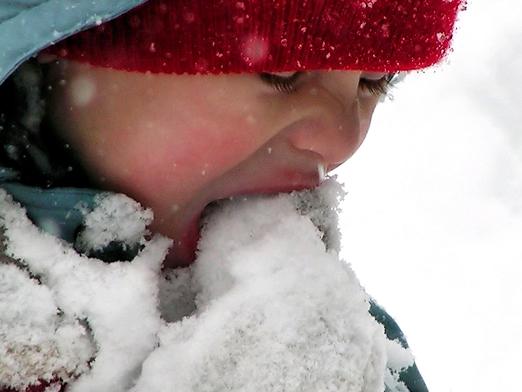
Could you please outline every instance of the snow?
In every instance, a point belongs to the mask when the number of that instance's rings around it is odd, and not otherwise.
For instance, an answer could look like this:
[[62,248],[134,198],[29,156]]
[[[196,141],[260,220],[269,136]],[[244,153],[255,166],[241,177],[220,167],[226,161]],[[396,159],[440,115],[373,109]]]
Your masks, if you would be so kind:
[[518,372],[521,350],[522,310],[522,244],[522,111],[522,47],[522,4],[516,1],[504,0],[492,2],[471,0],[463,13],[455,36],[454,49],[446,63],[430,71],[409,74],[393,93],[395,99],[378,107],[367,139],[358,153],[336,173],[347,185],[348,195],[342,208],[343,257],[349,261],[368,290],[396,319],[407,336],[429,390],[475,392],[520,390]]
[[[4,191],[0,191],[0,223],[5,229],[7,255],[21,262],[48,287],[57,306],[68,319],[86,321],[95,343],[95,359],[92,363],[90,372],[81,377],[70,388],[72,392],[99,390],[124,391],[137,373],[142,362],[155,346],[156,338],[161,322],[157,305],[158,277],[161,263],[166,254],[170,241],[157,236],[148,241],[143,241],[144,247],[131,264],[126,262],[108,264],[77,254],[70,245],[38,229],[29,221],[21,207],[12,202]],[[47,363],[51,370],[55,370],[52,363]],[[123,210],[128,205],[123,202]],[[2,324],[4,315],[2,311]]]
[[94,355],[94,350],[85,327],[73,318],[60,316],[58,308],[48,287],[41,285],[27,273],[14,265],[0,264],[0,381],[0,385],[6,384],[15,387],[23,387],[29,383],[36,383],[40,377],[51,379],[56,375],[67,381],[87,370],[87,361]]
[[[303,192],[297,196],[281,195],[274,198],[252,197],[224,203],[208,218],[199,247],[198,259],[194,265],[192,281],[197,293],[195,297],[196,312],[180,322],[166,325],[161,332],[159,346],[143,365],[143,371],[133,391],[163,391],[166,384],[177,391],[257,391],[261,390],[282,391],[382,391],[388,350],[382,327],[368,314],[368,299],[349,267],[339,259],[335,250],[327,247],[323,240],[325,236],[318,226],[329,232],[333,230],[326,221],[331,224],[330,210],[321,217],[316,206],[323,207],[332,200],[333,190],[325,186],[324,193]],[[410,361],[390,361],[398,369],[411,365],[411,357],[407,351],[392,344],[393,350],[401,350]]]
[[153,221],[153,215],[151,210],[143,209],[140,204],[129,198],[123,195],[114,195],[102,194],[97,196],[95,201],[96,207],[88,214],[84,220],[84,227],[82,231],[79,235],[76,242],[76,248],[85,253],[89,251],[101,251],[113,242],[119,242],[129,249],[137,244],[144,245],[144,236],[150,234],[146,228]]
[[[338,255],[340,240],[337,224],[338,203],[345,193],[335,181],[327,180],[319,189],[269,197],[248,197],[222,202],[206,215],[196,263],[190,268],[166,272],[160,270],[161,263],[171,242],[160,236],[150,236],[145,227],[153,216],[127,197],[120,195],[105,195],[97,200],[98,206],[87,218],[90,244],[105,245],[113,241],[137,241],[142,248],[133,260],[108,264],[76,253],[70,245],[36,228],[27,218],[23,209],[0,190],[0,223],[5,229],[7,255],[19,261],[14,264],[0,264],[1,280],[10,283],[2,286],[0,325],[6,326],[8,342],[16,341],[16,336],[35,341],[42,336],[56,346],[70,366],[64,369],[71,391],[163,391],[166,385],[177,391],[264,391],[333,391],[382,392],[385,380],[392,391],[405,391],[397,373],[414,362],[410,352],[385,337],[383,327],[368,314],[369,299],[350,267]],[[55,362],[44,362],[30,352],[26,357],[43,365],[45,375],[54,374],[59,367]],[[39,296],[30,315],[19,311],[32,296]],[[22,385],[27,367],[7,370]]]
[[251,65],[258,63],[266,59],[269,52],[269,44],[264,38],[253,35],[247,37],[243,39],[242,48],[242,52],[244,61]]
[[95,83],[92,79],[83,76],[79,76],[74,78],[68,86],[69,93],[72,99],[72,101],[76,106],[80,107],[88,105],[93,99],[95,97],[97,88]]

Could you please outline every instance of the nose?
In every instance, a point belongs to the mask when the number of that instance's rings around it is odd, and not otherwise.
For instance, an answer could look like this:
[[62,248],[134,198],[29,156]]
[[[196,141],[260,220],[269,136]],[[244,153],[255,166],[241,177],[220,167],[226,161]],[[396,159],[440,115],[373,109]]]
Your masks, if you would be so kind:
[[313,152],[321,156],[326,167],[331,168],[335,167],[347,160],[359,147],[364,137],[360,124],[358,102],[354,100],[342,113],[331,116],[320,116],[305,118],[292,125],[289,135],[289,139],[292,146],[298,150],[309,151]]
[[288,138],[292,146],[298,150],[310,151],[319,155],[328,169],[332,169],[350,158],[363,141],[369,124],[368,111],[361,107],[361,102],[358,95],[359,72],[335,72],[331,71],[323,74],[321,78],[317,78],[307,86],[303,86],[297,99],[304,115],[288,128]]

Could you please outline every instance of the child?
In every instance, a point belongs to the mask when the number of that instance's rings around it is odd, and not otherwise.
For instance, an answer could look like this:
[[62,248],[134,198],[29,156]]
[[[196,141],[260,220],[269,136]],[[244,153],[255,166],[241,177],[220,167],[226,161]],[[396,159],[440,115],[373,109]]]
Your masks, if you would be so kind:
[[[82,226],[82,216],[74,208],[80,201],[90,206],[97,189],[126,194],[155,212],[151,230],[174,240],[163,266],[168,269],[192,264],[199,235],[199,221],[205,207],[217,200],[244,194],[269,194],[314,188],[321,183],[325,173],[340,165],[356,151],[366,135],[374,109],[397,72],[423,68],[438,62],[448,49],[460,0],[279,1],[271,2],[239,1],[199,2],[184,0],[150,0],[132,10],[140,1],[67,2],[67,6],[42,1],[39,7],[29,8],[7,2],[0,10],[12,19],[2,22],[0,80],[4,79],[24,60],[37,53],[5,82],[1,92],[0,185],[26,207],[28,215],[37,225],[73,244]],[[387,327],[388,337],[403,339],[398,329],[383,311],[373,306],[372,314]],[[426,389],[414,366],[402,377],[411,392]],[[87,254],[109,261],[123,260],[122,248]],[[26,390],[43,390],[51,379],[43,374],[39,377],[44,383]]]

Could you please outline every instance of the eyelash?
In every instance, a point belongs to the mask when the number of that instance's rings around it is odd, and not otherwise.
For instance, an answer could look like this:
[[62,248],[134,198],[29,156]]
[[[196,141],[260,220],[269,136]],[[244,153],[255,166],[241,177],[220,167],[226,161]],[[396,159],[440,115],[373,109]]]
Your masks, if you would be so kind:
[[359,87],[362,91],[367,92],[375,96],[384,96],[388,95],[389,91],[395,84],[395,80],[396,74],[392,73],[393,74],[388,74],[381,78],[377,80],[373,80],[361,78],[359,82]]
[[[286,77],[270,73],[264,72],[259,74],[260,78],[265,82],[270,85],[278,91],[286,94],[290,94],[296,91],[296,82],[302,74],[302,72],[296,72],[290,76]],[[372,95],[377,96],[385,96],[394,85],[394,81],[396,74],[389,74],[377,80],[373,80],[361,78],[359,82],[359,88],[363,91],[368,92]]]
[[283,93],[290,94],[296,90],[296,86],[295,84],[298,78],[301,76],[302,72],[296,72],[291,75],[287,77],[274,74],[264,72],[259,74],[262,80],[270,85],[278,91]]

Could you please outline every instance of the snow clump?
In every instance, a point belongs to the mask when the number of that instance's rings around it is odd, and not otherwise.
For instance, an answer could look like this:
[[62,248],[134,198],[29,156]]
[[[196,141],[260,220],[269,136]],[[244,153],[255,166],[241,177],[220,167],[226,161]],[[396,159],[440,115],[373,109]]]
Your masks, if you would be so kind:
[[85,327],[79,321],[60,313],[49,288],[40,284],[26,272],[14,265],[0,262],[0,389],[7,386],[22,389],[42,378],[49,380],[57,376],[64,381],[68,382],[88,370],[87,362],[94,356],[95,348]]
[[[338,242],[335,208],[331,203],[339,194],[339,187],[332,182],[313,192],[308,191],[271,197],[248,197],[224,202],[207,220],[199,246],[199,254],[193,269],[193,283],[196,294],[196,312],[180,322],[163,325],[159,335],[159,346],[144,363],[142,374],[132,392],[146,392],[163,391],[166,385],[177,391],[313,391],[380,392],[384,390],[384,380],[397,391],[403,390],[395,372],[412,364],[411,354],[395,343],[387,341],[382,327],[368,313],[369,306],[368,297],[347,264],[339,260],[335,246]],[[387,363],[399,365],[392,373],[386,367]],[[388,361],[388,351],[395,354],[395,361]],[[407,360],[397,361],[399,349]]]
[[151,233],[145,228],[153,221],[153,212],[149,209],[143,209],[140,204],[126,196],[121,194],[101,194],[96,197],[95,202],[96,207],[86,215],[84,222],[84,228],[78,236],[76,240],[76,248],[83,253],[87,253],[90,251],[101,251],[112,243],[118,242],[126,248],[130,248],[138,244],[143,244],[145,241],[145,236]]
[[[157,235],[148,241],[143,240],[144,247],[132,262],[115,262],[110,264],[78,254],[71,245],[39,229],[30,222],[21,206],[14,202],[6,192],[0,189],[0,226],[4,231],[4,253],[40,280],[50,294],[53,302],[68,319],[81,320],[87,325],[94,341],[95,357],[88,363],[89,369],[69,385],[68,392],[93,391],[127,391],[139,371],[142,363],[155,347],[161,320],[157,304],[158,279],[161,265],[171,241]],[[10,302],[7,297],[19,297],[17,293],[10,290],[7,294],[2,293],[1,303],[7,307],[0,315],[1,326],[11,321],[4,315],[27,309],[27,305],[18,301]],[[39,338],[40,328],[50,316],[50,297],[45,305],[48,311],[35,314],[39,321],[26,321],[32,323],[23,334],[28,342]],[[49,372],[55,375],[61,368],[55,367],[53,362],[48,362],[46,371],[39,374],[40,378],[47,376]],[[13,343],[10,337],[1,335],[2,341]],[[30,293],[26,291],[31,298],[38,299],[38,292]],[[81,357],[90,357],[91,347]],[[25,374],[19,370],[20,379]],[[20,301],[29,301],[25,298],[20,297]]]
[[[349,266],[338,257],[340,240],[337,225],[337,203],[343,192],[336,182],[329,180],[316,190],[267,197],[255,196],[220,202],[218,208],[206,216],[196,262],[189,268],[165,272],[159,268],[172,241],[156,235],[148,239],[147,227],[153,215],[125,197],[116,195],[98,200],[98,206],[86,220],[85,244],[103,247],[114,241],[140,244],[138,255],[130,262],[116,261],[110,264],[78,254],[72,246],[36,228],[25,215],[25,211],[0,189],[0,227],[4,228],[5,254],[15,262],[0,266],[0,280],[20,283],[2,285],[0,291],[0,324],[17,327],[10,333],[0,329],[1,344],[16,342],[19,337],[36,342],[48,342],[52,349],[57,346],[67,363],[50,362],[47,369],[34,377],[48,377],[66,373],[70,391],[153,392],[167,389],[178,391],[314,391],[383,392],[385,383],[390,391],[406,391],[398,378],[398,372],[414,363],[411,354],[397,343],[386,339],[383,327],[369,315],[369,299]],[[13,372],[20,380],[26,375],[19,369]],[[31,303],[26,299],[35,296],[39,302]],[[33,307],[35,311],[19,312]],[[29,358],[39,362],[38,355]],[[60,327],[68,332],[60,335]]]

